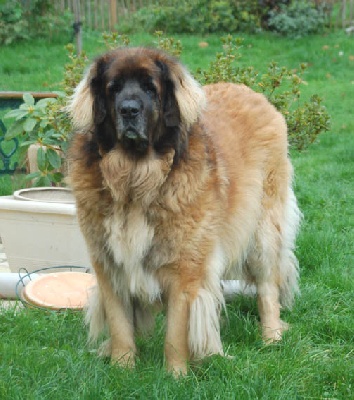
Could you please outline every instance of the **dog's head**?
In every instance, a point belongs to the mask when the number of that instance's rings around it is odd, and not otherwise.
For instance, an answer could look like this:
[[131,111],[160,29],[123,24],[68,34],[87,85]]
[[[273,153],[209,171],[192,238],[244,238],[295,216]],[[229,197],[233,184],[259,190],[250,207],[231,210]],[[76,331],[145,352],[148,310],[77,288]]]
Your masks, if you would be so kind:
[[99,146],[101,152],[108,152],[117,145],[121,146],[128,152],[138,157],[144,156],[151,149],[158,152],[163,152],[165,148],[174,147],[177,155],[181,155],[187,143],[189,129],[198,119],[205,102],[204,92],[200,86],[177,60],[158,50],[143,48],[121,48],[108,53],[97,59],[89,69],[87,73],[76,89],[68,107],[77,129],[83,132],[92,131]]

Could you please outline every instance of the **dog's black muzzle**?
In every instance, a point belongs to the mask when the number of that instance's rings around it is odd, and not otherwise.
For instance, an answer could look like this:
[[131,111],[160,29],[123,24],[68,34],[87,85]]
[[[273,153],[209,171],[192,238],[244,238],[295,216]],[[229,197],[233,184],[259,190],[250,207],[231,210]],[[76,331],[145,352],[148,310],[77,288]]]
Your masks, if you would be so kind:
[[125,145],[140,152],[142,152],[146,150],[148,146],[148,138],[146,135],[144,128],[144,109],[143,104],[140,100],[134,99],[124,99],[118,107],[118,119],[120,122],[121,139]]
[[119,108],[119,111],[123,119],[131,120],[137,118],[141,112],[142,110],[142,104],[140,101],[133,99],[126,99],[128,100],[123,100]]

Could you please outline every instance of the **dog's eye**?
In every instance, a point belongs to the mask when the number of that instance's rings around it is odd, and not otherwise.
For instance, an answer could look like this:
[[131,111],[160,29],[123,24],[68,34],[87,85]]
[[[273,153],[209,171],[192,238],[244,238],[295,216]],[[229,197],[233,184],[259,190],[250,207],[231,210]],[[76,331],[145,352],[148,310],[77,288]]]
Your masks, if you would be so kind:
[[116,81],[112,81],[107,84],[107,89],[109,92],[110,93],[116,93],[121,91],[123,87],[123,83],[119,80],[114,80]]
[[141,86],[142,90],[149,95],[152,95],[156,93],[156,89],[152,81],[149,80],[141,82]]

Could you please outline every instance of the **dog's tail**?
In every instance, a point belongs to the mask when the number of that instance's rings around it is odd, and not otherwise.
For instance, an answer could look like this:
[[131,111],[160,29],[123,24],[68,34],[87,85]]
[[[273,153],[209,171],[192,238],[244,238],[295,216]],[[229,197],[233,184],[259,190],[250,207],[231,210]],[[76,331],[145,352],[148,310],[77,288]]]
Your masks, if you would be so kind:
[[85,310],[85,322],[89,327],[89,342],[96,342],[101,334],[105,328],[105,323],[106,319],[102,296],[97,285],[92,288],[89,298],[88,304]]
[[282,238],[283,244],[280,256],[280,302],[283,307],[290,308],[292,305],[294,297],[299,291],[298,283],[299,273],[298,261],[294,253],[295,247],[295,242],[302,216],[297,204],[296,198],[292,189],[293,188],[289,188],[288,201],[285,212],[285,216],[284,220],[286,221],[283,227]]

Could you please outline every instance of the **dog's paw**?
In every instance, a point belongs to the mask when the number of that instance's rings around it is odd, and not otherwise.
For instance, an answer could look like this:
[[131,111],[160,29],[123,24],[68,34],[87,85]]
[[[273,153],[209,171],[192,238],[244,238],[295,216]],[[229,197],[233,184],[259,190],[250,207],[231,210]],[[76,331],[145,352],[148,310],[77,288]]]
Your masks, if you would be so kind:
[[269,327],[264,325],[262,327],[262,336],[263,340],[266,344],[270,344],[272,343],[281,341],[283,332],[287,331],[289,328],[289,324],[281,320],[280,319],[278,326]]
[[107,339],[100,345],[97,351],[98,356],[103,358],[107,358],[111,357],[111,340],[109,339]]
[[175,363],[177,364],[168,365],[167,367],[167,371],[171,373],[176,379],[183,377],[187,375],[187,364],[185,363]]
[[129,350],[123,351],[125,350],[112,350],[111,357],[111,364],[113,365],[117,365],[121,367],[131,369],[135,367],[135,353],[131,350],[127,349]]

